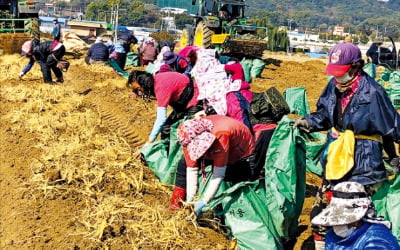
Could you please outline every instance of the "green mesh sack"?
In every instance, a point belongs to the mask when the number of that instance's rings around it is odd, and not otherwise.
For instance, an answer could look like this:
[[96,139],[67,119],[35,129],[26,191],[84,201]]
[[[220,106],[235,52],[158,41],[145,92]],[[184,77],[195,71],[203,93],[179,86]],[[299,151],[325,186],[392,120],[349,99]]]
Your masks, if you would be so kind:
[[243,58],[241,62],[240,63],[242,66],[244,71],[245,79],[246,82],[251,83],[252,81],[251,71],[252,65],[252,59],[249,59]]
[[399,83],[400,85],[400,71],[395,71],[391,72],[389,79],[389,82],[395,83]]
[[395,108],[398,109],[400,108],[400,81],[399,83],[395,82],[393,82],[388,86],[387,91],[387,92],[392,103]]
[[385,82],[389,81],[391,73],[391,71],[389,69],[385,68],[383,72],[381,74],[380,79],[381,79]]
[[284,90],[283,94],[286,101],[289,106],[290,110],[291,113],[296,114],[300,116],[304,116],[310,113],[310,109],[309,104],[307,99],[306,90],[304,87],[292,87]]
[[264,69],[266,64],[263,60],[259,59],[253,59],[252,64],[251,70],[250,73],[252,78],[257,78],[261,77],[261,75]]
[[155,74],[156,69],[157,70],[154,64],[150,62],[150,64],[149,62],[145,70],[146,72],[151,74]]

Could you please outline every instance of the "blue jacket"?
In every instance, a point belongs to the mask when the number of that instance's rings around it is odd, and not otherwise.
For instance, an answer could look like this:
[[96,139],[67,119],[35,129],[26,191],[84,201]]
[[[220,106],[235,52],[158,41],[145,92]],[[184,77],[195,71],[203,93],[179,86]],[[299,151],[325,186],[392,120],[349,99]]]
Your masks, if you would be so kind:
[[[400,117],[396,110],[393,106],[384,89],[373,79],[363,71],[357,92],[348,105],[343,114],[343,129],[349,129],[353,131],[355,135],[387,135],[393,137],[395,142],[399,143],[400,133],[398,125],[400,122]],[[354,158],[354,166],[350,172],[339,181],[353,181],[358,182],[364,185],[373,184],[381,181],[386,178],[386,173],[382,157],[382,144],[373,140],[356,139]],[[308,121],[310,132],[328,130],[334,127],[339,129],[338,124],[334,117],[338,95],[333,79],[331,79],[321,95],[317,103],[317,111],[304,117]],[[322,165],[325,166],[326,161],[322,158]],[[330,132],[328,141],[331,141]]]
[[93,60],[98,61],[108,61],[109,55],[109,51],[108,47],[104,44],[100,42],[98,43],[94,43],[91,47],[88,52],[88,56]]
[[61,36],[61,24],[57,22],[54,26],[52,32],[52,36],[53,36],[55,40],[59,40]]
[[[184,74],[190,78],[191,78],[191,71],[193,67],[189,61],[185,58],[179,55],[177,55],[177,59],[170,65],[176,71]],[[186,68],[182,68],[179,64],[179,62],[182,60],[186,61],[187,65],[187,67]]]
[[351,235],[344,239],[338,236],[334,233],[332,229],[329,230],[326,236],[325,243],[325,250],[336,250],[346,249],[358,250],[371,249],[394,250],[400,250],[399,244],[396,239],[391,232],[387,227],[381,224],[373,224],[365,222],[362,226],[354,231]]

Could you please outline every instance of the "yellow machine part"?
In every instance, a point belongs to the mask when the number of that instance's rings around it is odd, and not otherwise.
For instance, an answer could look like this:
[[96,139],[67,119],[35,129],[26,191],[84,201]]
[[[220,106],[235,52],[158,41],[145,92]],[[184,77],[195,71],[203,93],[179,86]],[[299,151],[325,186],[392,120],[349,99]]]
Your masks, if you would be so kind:
[[230,36],[230,34],[216,34],[212,35],[211,39],[211,43],[214,44],[221,44],[225,42],[226,38]]

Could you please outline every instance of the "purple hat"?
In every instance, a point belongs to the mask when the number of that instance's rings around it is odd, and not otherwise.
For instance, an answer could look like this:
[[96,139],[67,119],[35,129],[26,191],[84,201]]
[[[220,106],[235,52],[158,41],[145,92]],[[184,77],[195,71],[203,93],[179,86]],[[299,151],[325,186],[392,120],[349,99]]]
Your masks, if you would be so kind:
[[330,75],[339,77],[344,75],[348,71],[352,64],[362,60],[361,53],[360,49],[357,46],[350,42],[343,42],[345,43],[340,43],[336,45],[330,50],[329,55],[329,63],[325,69],[325,73]]
[[177,56],[178,55],[171,51],[166,51],[163,55],[163,61],[167,64],[171,64],[176,60]]

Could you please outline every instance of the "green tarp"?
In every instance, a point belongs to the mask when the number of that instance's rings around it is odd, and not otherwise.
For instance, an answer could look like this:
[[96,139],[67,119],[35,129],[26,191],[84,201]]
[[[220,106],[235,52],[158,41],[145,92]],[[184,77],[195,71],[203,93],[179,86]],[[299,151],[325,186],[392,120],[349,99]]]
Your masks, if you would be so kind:
[[400,176],[398,175],[393,179],[385,181],[381,188],[373,195],[372,199],[378,213],[378,216],[383,216],[385,220],[389,220],[392,224],[392,232],[396,237],[400,244]]
[[303,87],[291,87],[293,88],[288,88],[284,90],[283,94],[286,101],[290,108],[291,113],[296,114],[300,116],[304,116],[310,113],[310,109],[306,93],[306,89]]
[[293,237],[297,228],[298,222],[298,218],[301,212],[305,196],[305,192],[306,184],[305,180],[306,158],[306,140],[301,135],[299,130],[292,127],[293,121],[285,115],[276,128],[268,148],[265,166],[265,179],[266,193],[265,202],[270,212],[273,216],[273,221],[278,234],[285,239],[289,239]]
[[273,216],[265,205],[266,190],[264,182],[260,180],[253,182],[245,182],[239,183],[228,189],[224,192],[214,198],[208,205],[210,207],[215,207],[220,204],[222,205],[222,212],[224,215],[225,224],[229,229],[230,234],[237,239],[237,247],[240,249],[283,249],[283,247],[278,234],[273,225]]
[[303,133],[303,135],[306,140],[305,139],[306,149],[306,171],[309,172],[313,173],[319,176],[322,176],[322,166],[320,162],[320,157],[323,152],[325,148],[325,145],[327,141],[327,133],[315,132],[314,133],[306,134],[308,133]]
[[364,73],[365,72],[371,77],[375,79],[376,77],[376,67],[373,63],[369,62],[371,63],[366,63],[363,68]]
[[139,58],[139,54],[137,54],[139,53],[129,52],[127,53],[127,57],[126,61],[125,66],[132,66],[136,67],[140,66]]
[[118,74],[127,79],[129,78],[129,73],[121,69],[117,63],[114,59],[110,59],[109,62],[109,64]]
[[[178,121],[171,126],[170,137],[169,139],[159,140],[151,144],[145,146],[140,150],[146,162],[149,167],[155,174],[159,179],[161,183],[170,184],[174,185],[175,181],[175,176],[177,167],[179,162],[183,156],[183,152],[180,145],[177,140],[177,128],[182,121]],[[169,144],[169,154],[167,151],[167,144]]]

